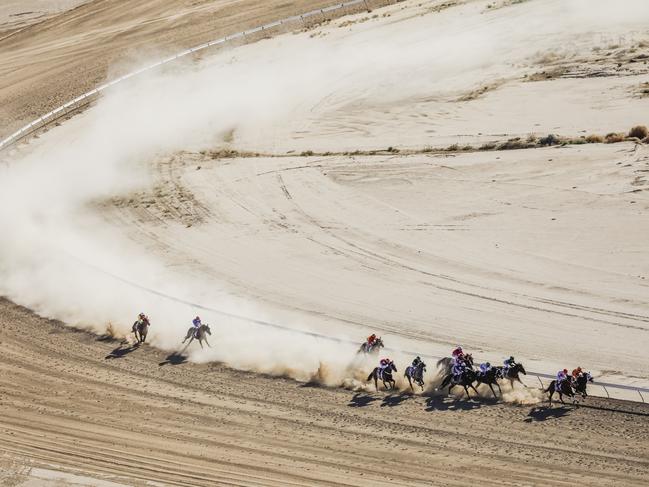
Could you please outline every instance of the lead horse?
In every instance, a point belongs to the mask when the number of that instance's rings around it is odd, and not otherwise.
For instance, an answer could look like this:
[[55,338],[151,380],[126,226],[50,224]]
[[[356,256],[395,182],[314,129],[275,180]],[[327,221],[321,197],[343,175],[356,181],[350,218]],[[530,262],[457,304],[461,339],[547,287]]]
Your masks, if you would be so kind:
[[202,349],[203,347],[203,341],[211,348],[210,344],[207,340],[207,335],[211,335],[211,331],[209,325],[203,323],[199,328],[190,327],[185,337],[182,342],[184,344],[188,339],[189,341],[185,349],[191,344],[194,339],[198,340]]

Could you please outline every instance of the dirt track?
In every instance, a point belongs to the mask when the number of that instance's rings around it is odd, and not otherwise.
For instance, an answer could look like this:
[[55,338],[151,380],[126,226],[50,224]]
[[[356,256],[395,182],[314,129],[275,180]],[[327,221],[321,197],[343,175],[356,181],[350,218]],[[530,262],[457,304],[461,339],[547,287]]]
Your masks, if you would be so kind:
[[[128,485],[145,485],[148,480],[170,485],[559,485],[646,485],[649,480],[649,406],[591,398],[584,407],[515,406],[485,401],[469,401],[404,394],[370,394],[312,386],[285,379],[231,370],[217,363],[196,365],[146,346],[132,351],[108,337],[97,337],[40,317],[0,298],[0,485],[55,485],[34,479],[34,467],[63,471]],[[331,1],[272,1],[176,2],[157,0],[135,9],[130,2],[97,0],[0,39],[0,134],[6,134],[36,116],[103,81],[111,65],[129,54],[126,46],[170,52],[228,33],[326,4]]]
[[637,404],[592,399],[581,409],[517,406],[385,393],[369,394],[308,386],[289,380],[234,371],[220,366],[180,363],[147,346],[129,353],[113,341],[73,330],[3,301],[0,323],[3,358],[0,368],[0,461],[2,485],[21,485],[27,466],[48,466],[131,485],[150,479],[170,485],[392,485],[527,485],[531,484],[582,485],[645,485],[649,477],[649,407]]

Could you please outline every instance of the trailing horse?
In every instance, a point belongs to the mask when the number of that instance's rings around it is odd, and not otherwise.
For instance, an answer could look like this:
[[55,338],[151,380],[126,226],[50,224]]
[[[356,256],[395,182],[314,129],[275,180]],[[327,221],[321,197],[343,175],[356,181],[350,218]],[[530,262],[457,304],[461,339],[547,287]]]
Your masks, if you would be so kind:
[[[390,364],[381,372],[379,367],[375,367],[371,373],[368,376],[366,380],[369,381],[374,378],[375,387],[378,392],[378,379],[381,379],[385,388],[387,389],[394,389],[396,386],[396,381],[393,379],[392,372],[398,372],[394,362],[390,362]],[[388,388],[388,384],[391,386]]]
[[503,366],[498,366],[493,368],[497,370],[497,378],[508,379],[513,390],[514,381],[519,381],[524,387],[528,387],[521,381],[520,374],[526,375],[526,372],[522,364],[516,362],[513,366],[508,369],[506,373]]
[[140,344],[145,342],[150,324],[147,320],[139,320],[134,323],[132,327],[132,331],[135,337],[137,344]]
[[407,378],[411,388],[414,392],[412,381],[421,387],[422,391],[424,390],[424,384],[423,375],[426,370],[426,366],[424,362],[420,362],[416,367],[408,366],[405,371],[404,376]]
[[380,337],[375,339],[371,345],[366,342],[362,343],[357,353],[371,354],[375,354],[379,352],[380,348],[384,348],[384,343]]
[[448,385],[449,385],[448,393],[450,394],[451,390],[456,386],[460,385],[460,386],[464,387],[467,397],[470,398],[469,390],[468,389],[469,387],[475,391],[476,395],[478,395],[478,392],[472,384],[476,381],[477,376],[476,372],[471,369],[466,369],[459,378],[451,374],[446,375],[438,389],[442,389]]
[[[445,377],[452,373],[453,358],[449,357],[446,357],[439,360],[436,365],[438,369],[441,369],[440,374]],[[474,365],[473,359],[471,354],[464,354],[464,361],[469,369],[473,369],[473,363]]]
[[578,376],[574,382],[574,388],[575,392],[581,395],[584,399],[588,396],[586,391],[588,382],[593,382],[593,378],[590,372],[585,372]]
[[485,384],[489,386],[495,398],[497,398],[493,386],[495,384],[498,388],[502,398],[502,391],[498,383],[499,373],[496,367],[491,367],[485,374],[478,372],[476,376],[476,381],[480,384]]
[[185,337],[181,343],[185,343],[188,339],[190,341],[185,348],[187,348],[191,343],[196,338],[203,349],[203,341],[210,347],[211,347],[207,339],[207,335],[211,335],[211,331],[209,325],[203,323],[198,329],[194,327],[190,327]]

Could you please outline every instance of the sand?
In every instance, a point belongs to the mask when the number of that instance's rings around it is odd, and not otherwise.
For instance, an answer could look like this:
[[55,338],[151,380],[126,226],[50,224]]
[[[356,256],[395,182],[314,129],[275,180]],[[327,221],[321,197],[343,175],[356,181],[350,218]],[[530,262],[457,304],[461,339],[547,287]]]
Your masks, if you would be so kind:
[[[403,3],[238,48],[200,61],[239,76],[239,67],[278,66],[308,86],[281,85],[281,108],[258,99],[271,115],[250,119],[244,110],[222,117],[215,139],[139,158],[150,179],[131,191],[103,191],[87,201],[93,217],[101,222],[102,230],[64,218],[60,238],[77,237],[92,248],[106,235],[115,235],[115,252],[133,248],[165,270],[157,284],[143,290],[135,285],[141,274],[113,266],[115,253],[84,263],[86,252],[52,285],[43,274],[24,273],[35,295],[7,280],[7,295],[43,315],[1,299],[0,340],[3,352],[0,381],[0,483],[12,485],[256,485],[479,485],[646,484],[649,473],[649,409],[637,403],[591,397],[579,407],[547,407],[536,391],[517,393],[525,404],[408,393],[401,379],[398,392],[376,392],[358,382],[369,361],[353,373],[339,368],[353,357],[354,343],[374,330],[383,335],[401,369],[413,352],[443,357],[459,342],[481,360],[497,362],[512,353],[532,371],[551,373],[565,366],[583,365],[600,380],[649,385],[649,358],[638,351],[649,349],[647,225],[649,152],[634,141],[506,151],[440,151],[436,148],[557,134],[573,137],[629,130],[649,112],[641,88],[649,79],[645,58],[647,33],[644,10],[631,18],[570,12],[560,1]],[[16,27],[6,13],[0,44],[0,134],[8,134],[34,117],[143,61],[329,2],[172,2],[160,0],[133,7],[129,2],[90,2],[45,20]],[[88,146],[88,127],[101,127],[101,115],[115,95],[10,153],[10,164]],[[195,281],[203,293],[189,296],[213,325],[212,349],[202,351],[194,344],[184,358],[174,354],[187,325],[176,316],[196,309],[173,300],[185,299]],[[120,341],[134,314],[128,294],[155,317],[149,344],[134,350]],[[339,344],[222,317],[216,309],[345,341]],[[145,97],[150,84],[126,86],[138,106],[163,115]],[[532,43],[527,28],[505,28],[534,17],[538,32]],[[103,333],[109,320],[119,338],[75,330],[70,324]],[[68,186],[53,180],[51,206]],[[300,57],[294,72],[285,61],[307,51],[317,62]],[[93,299],[66,300],[85,286]],[[184,67],[168,71],[169,81],[182,80]],[[351,66],[339,53],[357,52]]]

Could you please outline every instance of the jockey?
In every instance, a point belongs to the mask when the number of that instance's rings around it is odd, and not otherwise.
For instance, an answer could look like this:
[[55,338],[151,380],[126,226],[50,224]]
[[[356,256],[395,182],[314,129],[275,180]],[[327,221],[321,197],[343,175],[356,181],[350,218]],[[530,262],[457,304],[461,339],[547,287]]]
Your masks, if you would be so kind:
[[456,359],[452,367],[452,373],[454,377],[454,378],[458,379],[463,375],[466,370],[467,366],[465,362],[462,360],[458,360]]
[[390,366],[392,362],[390,358],[384,358],[380,360],[380,361],[378,369],[379,375],[382,379],[384,371]]
[[555,389],[560,392],[562,383],[568,379],[569,378],[567,369],[563,369],[557,373]]
[[486,375],[492,368],[491,364],[488,362],[482,364],[480,364],[479,369],[479,370],[482,375]]
[[577,368],[572,371],[572,377],[573,381],[576,381],[583,373],[582,369],[579,365]]
[[516,364],[515,360],[513,356],[511,356],[502,363],[504,364],[503,371],[503,376],[507,377],[510,368],[511,368]]
[[457,346],[452,352],[452,356],[454,359],[458,359],[462,360],[464,357],[464,353],[461,346]]
[[192,322],[194,329],[194,335],[197,339],[198,337],[198,332],[202,324],[201,320],[199,316],[196,316],[192,321]]
[[374,343],[377,337],[374,333],[367,338],[367,342],[368,346],[372,346]]
[[419,365],[423,363],[420,357],[418,355],[412,362],[412,366],[413,368],[417,368]]
[[138,324],[150,326],[150,323],[148,318],[143,312],[138,315],[138,319],[137,322]]

